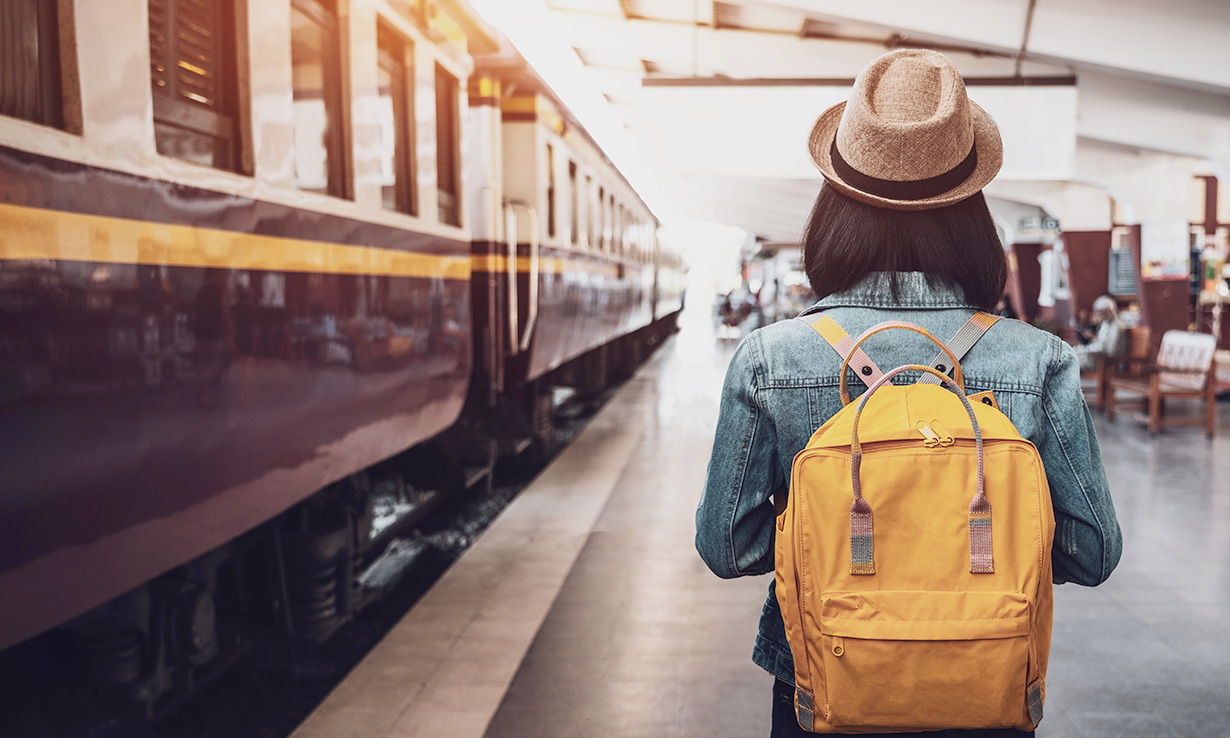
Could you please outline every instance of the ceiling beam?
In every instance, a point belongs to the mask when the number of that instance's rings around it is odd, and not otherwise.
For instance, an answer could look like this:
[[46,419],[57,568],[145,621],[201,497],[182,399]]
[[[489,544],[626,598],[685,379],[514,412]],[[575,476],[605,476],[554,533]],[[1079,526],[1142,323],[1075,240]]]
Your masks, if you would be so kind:
[[1098,70],[1223,94],[1230,92],[1230,81],[1223,70],[1230,68],[1230,4],[1220,0],[1188,0],[1183,3],[1158,3],[1147,0],[1039,0],[1031,15],[1028,0],[935,0],[923,4],[912,0],[881,0],[875,3],[859,3],[846,0],[744,0],[754,5],[795,10],[815,19],[833,22],[853,22],[886,31],[1016,55],[1029,25],[1027,59],[1085,69]]
[[[698,28],[691,24],[650,20],[620,21],[611,16],[568,12],[561,19],[569,31],[569,42],[584,52],[592,51],[595,58],[620,57],[649,60],[669,69],[691,70],[696,61],[702,73],[735,77],[777,78],[782,77],[855,77],[872,57],[884,53],[889,46],[882,40],[846,40],[731,29]],[[963,74],[971,76],[1007,76],[1012,74],[1014,51],[990,55],[980,48],[966,52],[946,45],[944,49]],[[1021,72],[1029,76],[1067,75],[1069,68],[1027,61]],[[903,37],[886,39],[892,44],[907,43]]]

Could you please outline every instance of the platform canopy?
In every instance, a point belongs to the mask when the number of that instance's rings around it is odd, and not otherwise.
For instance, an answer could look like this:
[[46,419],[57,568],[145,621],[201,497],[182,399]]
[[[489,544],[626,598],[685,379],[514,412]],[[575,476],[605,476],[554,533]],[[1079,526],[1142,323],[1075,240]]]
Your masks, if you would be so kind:
[[[499,0],[499,5],[540,10],[537,44],[554,43],[572,50],[603,97],[604,114],[617,120],[655,182],[664,211],[737,225],[767,240],[796,240],[820,181],[804,148],[807,131],[820,111],[846,97],[854,77],[871,58],[895,48],[930,48],[946,54],[966,77],[971,96],[997,119],[1005,140],[1005,168],[987,193],[1044,207],[1073,226],[1109,228],[1111,196],[1137,218],[1171,217],[1184,207],[1192,174],[1230,174],[1230,3],[1220,0],[1166,3],[1155,0],[751,0]],[[1177,187],[1183,195],[1153,195]]]

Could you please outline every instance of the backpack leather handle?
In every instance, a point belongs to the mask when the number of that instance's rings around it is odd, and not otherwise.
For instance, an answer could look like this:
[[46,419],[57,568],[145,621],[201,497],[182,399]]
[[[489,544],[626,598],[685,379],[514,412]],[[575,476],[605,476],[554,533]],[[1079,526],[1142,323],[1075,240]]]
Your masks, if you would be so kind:
[[923,336],[935,343],[952,362],[955,381],[960,394],[964,397],[965,389],[963,373],[958,359],[946,345],[925,329],[919,326],[904,322],[892,321],[879,324],[867,330],[855,341],[853,346],[844,359],[840,371],[840,394],[844,406],[850,403],[847,379],[847,374],[851,358],[866,340],[875,335],[891,329],[902,329],[911,331]]
[[936,377],[955,390],[969,417],[975,434],[977,470],[977,491],[969,506],[970,573],[993,573],[991,507],[985,492],[983,437],[973,407],[957,381],[928,366],[914,364],[901,366],[886,373],[861,396],[854,413],[851,431],[851,477],[854,499],[850,509],[851,523],[851,574],[860,575],[874,574],[874,544],[871,507],[862,495],[861,478],[862,449],[858,436],[858,426],[861,415],[872,395],[898,374],[911,370],[920,371]]

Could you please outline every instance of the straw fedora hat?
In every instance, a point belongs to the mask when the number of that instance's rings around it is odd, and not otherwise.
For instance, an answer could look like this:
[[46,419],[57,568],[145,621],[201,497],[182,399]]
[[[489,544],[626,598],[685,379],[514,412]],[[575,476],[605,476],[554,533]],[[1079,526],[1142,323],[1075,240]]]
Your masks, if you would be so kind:
[[817,120],[808,139],[811,157],[827,181],[842,194],[875,206],[899,210],[925,210],[949,205],[974,195],[992,180],[1002,166],[1002,142],[996,124],[982,108],[968,99],[964,83],[955,67],[943,55],[929,50],[900,49],[874,59],[856,79],[849,100],[827,109]]

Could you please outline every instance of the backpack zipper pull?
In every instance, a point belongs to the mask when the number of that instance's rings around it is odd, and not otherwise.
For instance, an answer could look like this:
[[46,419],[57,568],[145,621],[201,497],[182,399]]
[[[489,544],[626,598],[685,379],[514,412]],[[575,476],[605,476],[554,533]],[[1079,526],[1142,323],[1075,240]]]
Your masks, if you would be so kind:
[[837,657],[842,657],[844,654],[844,638],[839,636],[835,636],[832,641],[832,653]]
[[940,446],[945,447],[951,446],[955,443],[955,439],[951,434],[939,420],[932,420],[930,426],[935,433],[939,434],[938,442]]
[[928,448],[933,448],[941,443],[941,439],[935,433],[931,428],[926,421],[920,420],[916,424],[916,428],[924,437],[924,446]]

